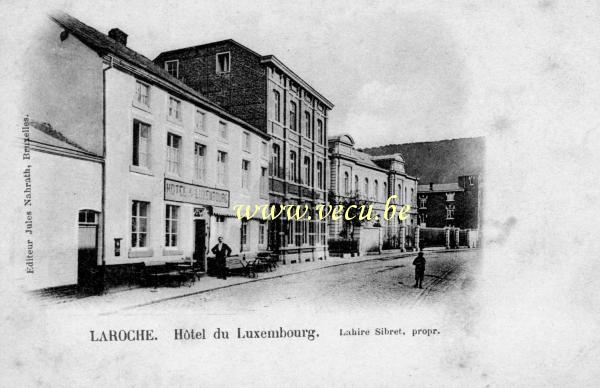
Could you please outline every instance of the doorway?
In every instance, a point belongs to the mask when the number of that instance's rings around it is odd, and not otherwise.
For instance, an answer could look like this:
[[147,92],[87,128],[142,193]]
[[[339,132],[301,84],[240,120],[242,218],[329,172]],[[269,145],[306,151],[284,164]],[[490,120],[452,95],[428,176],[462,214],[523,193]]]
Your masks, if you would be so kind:
[[206,220],[196,219],[194,222],[194,247],[193,258],[195,262],[198,266],[201,271],[206,271],[205,259],[206,247]]
[[90,292],[94,292],[97,287],[98,279],[97,277],[98,271],[98,212],[91,210],[82,210],[79,212],[78,243],[78,274],[77,283],[81,291]]

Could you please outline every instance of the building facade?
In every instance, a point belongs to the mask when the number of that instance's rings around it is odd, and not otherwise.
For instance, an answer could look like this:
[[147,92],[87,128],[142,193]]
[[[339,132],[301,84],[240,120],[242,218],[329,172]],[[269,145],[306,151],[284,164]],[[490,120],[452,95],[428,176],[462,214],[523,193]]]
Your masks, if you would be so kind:
[[432,183],[418,186],[418,209],[419,225],[426,227],[442,228],[443,227],[457,227],[461,229],[465,229],[478,230],[480,225],[480,199],[481,187],[480,176],[476,175],[470,175],[468,176],[460,176],[457,183]]
[[[154,60],[157,64],[230,112],[260,129],[271,136],[269,175],[269,202],[273,205],[306,205],[311,209],[327,201],[327,146],[328,114],[334,105],[272,55],[262,56],[232,40],[226,40],[162,53]],[[294,263],[327,258],[327,221],[315,221],[314,215],[311,220],[288,220],[281,218],[268,222],[268,248],[279,254],[284,263]]]
[[[269,200],[268,181],[270,135],[230,114],[147,59],[126,46],[127,35],[115,28],[106,35],[65,14],[54,14],[32,62],[48,75],[35,86],[44,93],[32,92],[25,108],[33,112],[37,121],[56,128],[82,152],[90,153],[92,167],[81,168],[98,174],[89,180],[93,182],[90,203],[82,203],[75,191],[48,208],[72,219],[53,230],[55,241],[60,241],[62,260],[50,264],[49,274],[69,268],[70,274],[62,275],[61,280],[35,282],[34,288],[82,283],[82,262],[89,266],[87,273],[105,273],[109,283],[141,263],[146,265],[195,258],[205,270],[210,256],[209,249],[221,235],[236,254],[250,256],[267,248],[267,224],[259,220],[239,220],[234,211],[235,204],[267,204]],[[51,201],[52,195],[47,191],[56,186],[73,187],[58,163],[46,172],[56,185],[38,183],[37,192],[47,193],[38,200]],[[82,239],[81,230],[86,225],[95,227],[93,232]],[[37,242],[40,252],[48,242],[40,238]],[[65,91],[74,90],[73,96]]]
[[[353,139],[349,134],[329,137],[330,185],[333,202],[341,203],[350,200],[358,200],[372,205],[378,220],[365,222],[360,225],[362,229],[376,227],[381,228],[382,246],[392,248],[405,248],[413,246],[412,236],[414,227],[417,223],[417,179],[405,173],[404,160],[400,154],[373,156],[357,150]],[[344,239],[353,238],[351,225],[340,220],[335,221],[329,220],[329,238],[334,239]],[[383,218],[386,201],[395,195],[389,203],[395,205],[399,208],[404,205],[411,205],[406,220],[400,221],[396,216],[387,220]]]

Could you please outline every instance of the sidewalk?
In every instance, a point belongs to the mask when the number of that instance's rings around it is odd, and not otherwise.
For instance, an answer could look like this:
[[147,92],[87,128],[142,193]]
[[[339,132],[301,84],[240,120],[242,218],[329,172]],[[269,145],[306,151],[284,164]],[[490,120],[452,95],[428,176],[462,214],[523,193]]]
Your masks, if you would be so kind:
[[80,314],[84,310],[104,314],[111,314],[120,311],[157,303],[167,300],[179,298],[243,284],[260,281],[337,266],[346,265],[367,261],[385,259],[392,259],[416,255],[416,252],[402,252],[394,251],[375,255],[367,255],[351,258],[330,257],[328,260],[285,265],[281,265],[272,272],[258,272],[256,278],[248,278],[239,276],[229,277],[225,280],[204,276],[190,286],[171,287],[165,286],[156,288],[146,287],[131,289],[110,291],[105,294],[73,299],[73,298],[45,300],[40,303],[50,310],[72,310]]

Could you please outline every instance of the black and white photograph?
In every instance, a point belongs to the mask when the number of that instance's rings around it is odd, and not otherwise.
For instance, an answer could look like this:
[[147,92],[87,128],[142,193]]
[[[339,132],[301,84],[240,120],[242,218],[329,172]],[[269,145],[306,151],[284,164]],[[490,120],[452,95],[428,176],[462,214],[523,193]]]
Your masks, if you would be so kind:
[[117,1],[3,2],[2,77],[6,141],[2,147],[2,263],[1,386],[30,386],[373,387],[504,387],[594,387],[600,378],[599,274],[597,227],[600,101],[600,4],[592,1],[357,1]]

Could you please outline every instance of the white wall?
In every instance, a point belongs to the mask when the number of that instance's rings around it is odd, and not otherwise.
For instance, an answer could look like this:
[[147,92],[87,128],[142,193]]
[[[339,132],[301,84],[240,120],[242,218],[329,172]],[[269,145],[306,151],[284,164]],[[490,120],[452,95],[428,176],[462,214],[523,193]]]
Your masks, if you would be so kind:
[[[167,119],[168,93],[155,86],[151,86],[151,106],[149,110],[140,109],[133,104],[136,78],[115,68],[107,71],[107,99],[106,135],[107,143],[106,216],[107,264],[121,264],[145,261],[172,260],[192,255],[194,247],[193,208],[202,206],[193,204],[169,202],[164,200],[164,177],[192,184],[196,183],[209,187],[217,187],[217,151],[228,152],[228,185],[222,188],[230,191],[230,210],[236,204],[265,204],[269,200],[260,197],[260,178],[261,167],[268,168],[268,143],[266,156],[261,155],[261,138],[249,131],[251,138],[251,152],[242,151],[242,127],[227,121],[229,136],[226,142],[219,140],[218,131],[220,118],[215,114],[205,111],[207,135],[194,133],[194,116],[196,107],[182,99],[182,123],[174,123]],[[141,258],[130,258],[127,253],[131,246],[131,203],[134,199],[151,202],[149,246],[153,251],[153,255]],[[146,174],[131,171],[133,133],[132,129],[134,118],[151,125],[150,146],[150,168]],[[165,207],[167,203],[180,206],[180,220],[179,249],[171,255],[164,251]],[[168,131],[182,137],[183,166],[181,176],[174,176],[166,173],[166,145]],[[206,145],[206,179],[204,183],[194,182],[194,142]],[[226,239],[236,254],[239,250],[240,229],[238,220],[229,216],[226,220],[227,230]],[[246,191],[241,188],[241,170],[242,158],[251,162],[250,188]],[[251,223],[250,244],[254,251],[258,250],[258,223]],[[207,221],[211,238],[205,242],[208,248],[216,242],[216,236],[210,232],[214,225],[214,217]],[[122,238],[121,256],[116,257],[112,248],[115,238]]]
[[101,163],[53,155],[33,151],[31,162],[31,179],[33,231],[32,235],[34,255],[34,275],[25,277],[27,288],[36,289],[73,284],[77,284],[78,242],[78,215],[80,210],[87,209],[101,212]]

